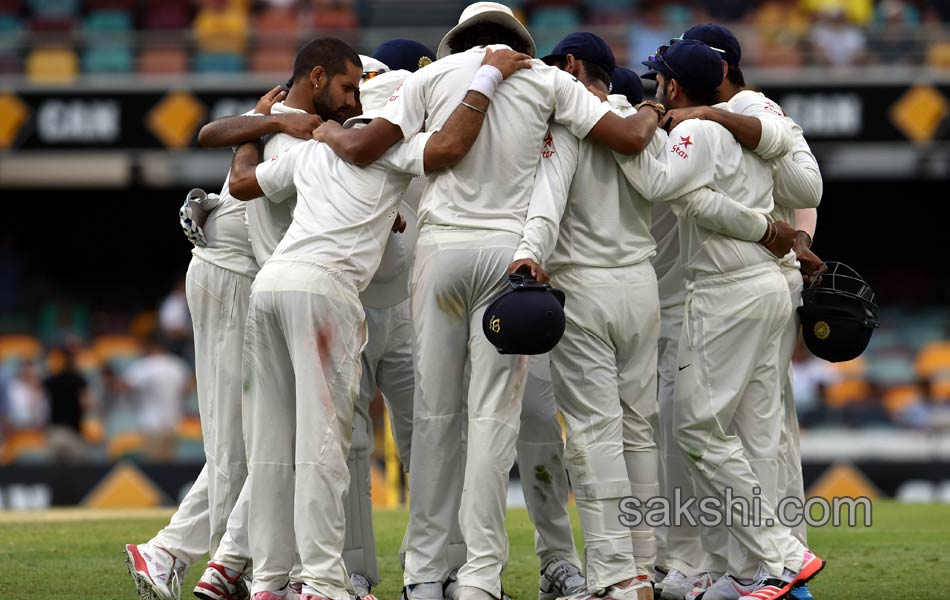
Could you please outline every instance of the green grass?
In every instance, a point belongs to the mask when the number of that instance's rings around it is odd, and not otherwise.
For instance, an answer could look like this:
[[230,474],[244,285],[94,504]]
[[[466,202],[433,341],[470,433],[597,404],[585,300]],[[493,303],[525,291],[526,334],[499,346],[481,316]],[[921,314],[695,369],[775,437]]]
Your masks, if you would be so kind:
[[[811,530],[810,545],[830,563],[810,587],[818,600],[872,600],[906,596],[921,600],[945,600],[949,595],[942,581],[950,571],[950,505],[902,505],[884,501],[874,504],[873,525],[869,528],[826,528]],[[88,519],[58,522],[35,519],[26,514],[15,523],[9,514],[0,524],[0,600],[46,599],[51,600],[136,600],[135,591],[124,564],[123,543],[145,541],[166,522],[163,518],[97,519],[95,513],[88,513]],[[511,557],[503,578],[506,591],[517,600],[537,598],[537,562],[533,546],[533,530],[524,509],[511,510],[508,523]],[[397,552],[407,518],[405,511],[380,511],[375,514],[382,583],[375,591],[382,600],[395,600],[402,585]],[[201,569],[195,567],[189,573],[184,596],[188,598]],[[579,534],[575,517],[575,530]]]

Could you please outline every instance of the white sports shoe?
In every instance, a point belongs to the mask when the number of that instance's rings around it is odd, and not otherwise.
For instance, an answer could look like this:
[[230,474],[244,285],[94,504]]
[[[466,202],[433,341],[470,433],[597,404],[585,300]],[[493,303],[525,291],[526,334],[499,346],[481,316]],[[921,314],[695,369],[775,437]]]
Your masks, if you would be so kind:
[[205,600],[249,600],[250,594],[243,576],[239,573],[231,577],[224,566],[214,562],[210,562],[198,582],[193,592],[196,597]]
[[588,583],[578,567],[565,559],[560,558],[551,561],[541,570],[539,578],[539,600],[555,600],[561,597],[571,596],[578,593],[586,592]]
[[688,600],[699,598],[703,600],[738,600],[742,597],[755,590],[759,583],[758,579],[746,584],[741,583],[729,575],[724,575],[715,581],[706,591],[693,590],[699,592],[694,595],[691,591],[687,596]]
[[357,599],[362,600],[378,600],[375,596],[371,594],[371,584],[368,578],[361,573],[354,572],[350,574],[350,580],[356,594]]
[[699,597],[715,583],[718,579],[722,577],[722,574],[716,574],[709,572],[702,572],[688,579],[689,587],[683,597],[683,600],[694,600]]
[[181,585],[188,565],[179,560],[165,549],[148,543],[137,545],[127,544],[125,548],[128,570],[136,585],[140,600],[179,600],[181,595]]
[[684,600],[685,594],[692,589],[691,578],[684,573],[674,568],[669,570],[661,583],[659,583],[655,586],[655,590],[662,600]]
[[615,585],[608,588],[604,596],[614,600],[654,600],[653,585],[646,576],[640,576],[635,579],[633,583],[626,587],[622,587]]

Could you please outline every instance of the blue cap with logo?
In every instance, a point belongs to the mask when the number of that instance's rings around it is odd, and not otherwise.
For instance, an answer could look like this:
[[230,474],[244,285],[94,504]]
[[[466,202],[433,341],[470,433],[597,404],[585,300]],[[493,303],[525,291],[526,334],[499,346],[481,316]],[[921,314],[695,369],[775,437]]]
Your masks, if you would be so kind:
[[707,45],[697,40],[684,40],[667,47],[662,47],[657,53],[641,63],[653,70],[642,77],[647,78],[655,78],[657,73],[661,73],[668,78],[676,79],[679,83],[689,88],[712,91],[721,85],[724,75],[721,55]]
[[549,55],[541,59],[547,63],[549,58],[571,55],[578,59],[593,63],[606,71],[608,76],[612,74],[617,63],[611,48],[603,39],[593,33],[585,32],[576,32],[568,35],[557,44]]
[[741,47],[738,40],[730,30],[718,24],[707,23],[693,26],[682,35],[682,40],[697,40],[709,46],[721,54],[721,59],[728,64],[738,66],[741,58]]
[[616,67],[613,73],[611,89],[612,94],[623,94],[631,104],[635,105],[639,103],[643,100],[645,95],[644,88],[639,76],[633,70],[623,67]]
[[566,322],[564,310],[565,296],[562,291],[537,282],[531,277],[515,273],[508,276],[510,288],[497,297],[487,308],[483,317],[483,332],[490,343],[502,354],[538,355],[546,353],[556,346],[564,333]]
[[385,64],[391,70],[403,70],[414,72],[436,60],[436,54],[421,43],[406,39],[393,39],[380,45],[373,54],[373,58]]

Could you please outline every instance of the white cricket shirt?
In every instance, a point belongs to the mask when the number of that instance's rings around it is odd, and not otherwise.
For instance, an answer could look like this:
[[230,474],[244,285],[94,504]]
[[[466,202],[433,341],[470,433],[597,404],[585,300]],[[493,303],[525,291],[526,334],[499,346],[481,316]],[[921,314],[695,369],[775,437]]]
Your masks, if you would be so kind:
[[291,224],[272,255],[317,262],[346,276],[360,292],[366,288],[377,269],[396,214],[399,200],[414,176],[423,174],[424,147],[431,134],[421,134],[404,143],[397,144],[373,165],[362,167],[343,161],[326,145],[310,140],[257,166],[256,175],[263,192],[270,198],[281,198],[291,186],[296,188],[297,200]]
[[[609,109],[569,74],[533,59],[531,69],[519,70],[498,86],[492,100],[479,136],[467,155],[454,167],[431,174],[420,205],[420,224],[505,231],[522,235],[534,181],[538,155],[551,119],[565,126],[575,137],[584,138]],[[419,131],[434,131],[442,126],[463,99],[471,82],[485,55],[485,47],[478,47],[443,58],[411,75],[391,98],[381,117],[400,127],[406,140]],[[492,49],[509,49],[503,45],[492,45]]]
[[[251,247],[258,266],[262,267],[265,261],[271,256],[287,230],[292,220],[294,208],[296,204],[296,189],[284,190],[284,198],[259,198],[247,203],[246,208]],[[263,150],[263,160],[267,161],[306,141],[283,133],[277,133],[266,138]],[[272,114],[306,113],[306,111],[290,107],[281,102],[272,106]]]
[[[530,258],[544,265],[549,274],[569,265],[602,268],[629,266],[647,260],[655,254],[655,243],[650,233],[651,206],[627,181],[609,148],[596,142],[580,140],[564,126],[553,123],[542,150],[523,239],[514,259]],[[607,99],[613,111],[623,117],[637,113],[623,95],[612,95]],[[549,216],[553,209],[555,219]]]

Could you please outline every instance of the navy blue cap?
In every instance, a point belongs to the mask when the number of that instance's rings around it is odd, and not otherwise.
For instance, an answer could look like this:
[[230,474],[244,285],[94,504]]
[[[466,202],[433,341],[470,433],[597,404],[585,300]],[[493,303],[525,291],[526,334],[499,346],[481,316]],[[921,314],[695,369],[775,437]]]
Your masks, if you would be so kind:
[[392,70],[403,70],[414,72],[436,60],[436,54],[424,45],[416,41],[404,39],[395,39],[383,43],[376,49],[372,57],[388,66]]
[[616,65],[615,57],[609,45],[601,38],[593,33],[585,32],[576,32],[570,34],[558,43],[549,55],[541,59],[547,63],[549,58],[566,56],[570,54],[577,58],[598,65],[606,71],[608,75],[612,74]]
[[741,47],[738,40],[730,30],[718,24],[707,23],[693,26],[682,35],[683,40],[697,40],[715,49],[720,50],[721,59],[728,64],[738,66],[741,58]]
[[509,277],[511,287],[495,299],[487,308],[483,317],[483,332],[490,343],[502,354],[538,355],[548,352],[556,346],[564,333],[566,322],[563,308],[565,300],[564,293],[545,284],[540,284],[530,277],[512,273]]
[[714,90],[720,86],[724,76],[722,58],[720,54],[705,44],[696,40],[683,40],[667,48],[661,53],[642,63],[654,71],[643,76],[646,78],[655,77],[656,73],[663,73],[666,77],[675,79],[684,86],[698,90]]
[[611,94],[623,94],[631,104],[635,105],[639,103],[643,100],[645,95],[644,88],[639,76],[633,71],[624,67],[616,67],[613,73],[612,81]]

